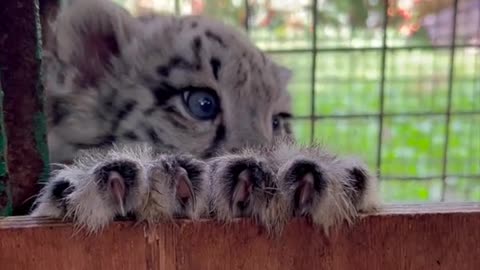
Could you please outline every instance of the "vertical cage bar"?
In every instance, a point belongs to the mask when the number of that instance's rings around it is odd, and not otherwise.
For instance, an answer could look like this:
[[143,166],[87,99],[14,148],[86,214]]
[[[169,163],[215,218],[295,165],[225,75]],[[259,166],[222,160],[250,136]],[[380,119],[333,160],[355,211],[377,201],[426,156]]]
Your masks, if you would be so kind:
[[7,140],[8,182],[12,192],[12,198],[13,214],[24,214],[29,211],[31,200],[38,192],[40,187],[38,183],[40,179],[45,179],[48,174],[48,148],[46,142],[46,121],[43,109],[43,87],[41,77],[41,33],[38,0],[31,1],[7,0],[2,0],[2,7],[0,11],[0,57],[1,83],[4,95],[4,122]]
[[380,62],[381,75],[379,85],[379,113],[378,122],[379,127],[378,129],[377,148],[377,152],[376,169],[380,180],[381,176],[382,150],[384,127],[385,105],[385,91],[386,71],[387,45],[387,35],[388,19],[388,15],[389,1],[385,0],[384,2],[383,23],[382,28],[383,34],[382,32],[381,64]]
[[312,48],[311,79],[311,102],[310,121],[311,127],[310,132],[310,142],[313,142],[315,135],[315,117],[316,111],[315,113],[316,90],[316,65],[317,59],[316,61],[317,51],[317,24],[318,16],[317,12],[318,8],[318,0],[312,0],[312,19],[313,23]]
[[[4,94],[0,82],[0,216],[7,216],[12,214],[12,204],[11,189],[8,180],[8,172],[6,156],[7,143],[6,138],[4,127],[3,106],[3,98]],[[0,77],[1,79],[1,72]]]
[[250,31],[250,24],[249,26],[251,7],[249,1],[250,0],[246,0],[244,1],[245,7],[245,14],[244,25],[243,25],[246,32],[249,33]]
[[180,13],[180,0],[175,0],[174,3],[174,7],[175,15],[179,15]]
[[446,119],[445,130],[443,154],[442,165],[442,189],[441,202],[445,201],[446,187],[447,170],[448,160],[448,152],[450,133],[451,112],[452,108],[452,97],[453,89],[454,71],[456,44],[456,30],[458,6],[458,0],[454,0],[453,12],[452,17],[452,23],[451,40],[449,48],[449,60],[448,83],[447,102],[447,106],[445,114]]

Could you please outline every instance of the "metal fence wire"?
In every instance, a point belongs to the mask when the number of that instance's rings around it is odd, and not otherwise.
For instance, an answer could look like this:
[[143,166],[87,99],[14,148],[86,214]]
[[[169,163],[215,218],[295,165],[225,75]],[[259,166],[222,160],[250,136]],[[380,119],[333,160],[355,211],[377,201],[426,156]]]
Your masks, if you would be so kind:
[[480,201],[480,0],[412,0],[382,1],[376,0],[354,1],[347,0],[327,1],[323,0],[285,1],[264,0],[226,1],[176,1],[174,6],[176,14],[195,13],[206,13],[244,28],[256,44],[281,62],[293,69],[295,76],[290,89],[293,99],[295,129],[298,140],[305,142],[320,141],[339,153],[358,154],[377,170],[381,180],[382,195],[388,201]]

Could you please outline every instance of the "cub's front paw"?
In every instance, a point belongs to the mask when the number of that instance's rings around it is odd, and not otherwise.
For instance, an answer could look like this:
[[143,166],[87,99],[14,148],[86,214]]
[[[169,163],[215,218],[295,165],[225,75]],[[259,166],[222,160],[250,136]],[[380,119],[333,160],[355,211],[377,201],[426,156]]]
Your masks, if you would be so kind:
[[144,168],[138,161],[127,159],[115,159],[97,163],[94,167],[81,163],[63,168],[55,172],[51,180],[44,188],[36,203],[36,207],[31,216],[45,216],[72,219],[76,224],[92,232],[98,231],[114,220],[115,217],[134,213],[142,204],[143,198],[147,191],[147,185]]
[[268,161],[257,156],[226,155],[215,159],[210,162],[210,175],[211,205],[213,213],[219,220],[227,221],[231,220],[235,217],[251,217],[257,220],[268,229],[274,229],[285,222],[286,214],[286,201],[283,195],[279,191],[274,171]]
[[101,198],[104,206],[109,212],[113,212],[117,216],[126,216],[130,213],[134,213],[135,211],[141,204],[147,188],[146,176],[144,171],[143,165],[132,160],[124,159],[106,162],[93,170],[93,179],[96,187],[94,192],[98,192],[98,194]]
[[69,207],[69,202],[68,197],[71,193],[75,191],[75,184],[71,180],[59,177],[54,177],[45,186],[40,193],[33,206],[34,208],[30,215],[33,216],[42,216],[54,218],[64,218],[66,214]]
[[206,164],[188,155],[161,155],[155,160],[151,162],[148,166],[147,178],[149,183],[149,193],[144,205],[140,211],[139,218],[151,222],[166,220],[170,220],[176,217],[185,218],[185,217],[194,219],[199,217],[207,211],[206,207],[206,183],[205,178]]
[[317,225],[322,226],[326,229],[345,220],[350,221],[354,215],[354,209],[349,200],[343,185],[346,175],[334,165],[335,161],[331,159],[313,158],[298,156],[287,162],[279,169],[278,176],[282,189],[287,195],[291,215],[296,216],[304,216],[310,219]]
[[345,171],[346,177],[346,181],[344,182],[344,186],[349,199],[357,212],[371,212],[377,210],[380,206],[380,201],[377,188],[378,182],[377,178],[368,168],[364,162],[354,158],[346,158],[339,161],[340,168]]

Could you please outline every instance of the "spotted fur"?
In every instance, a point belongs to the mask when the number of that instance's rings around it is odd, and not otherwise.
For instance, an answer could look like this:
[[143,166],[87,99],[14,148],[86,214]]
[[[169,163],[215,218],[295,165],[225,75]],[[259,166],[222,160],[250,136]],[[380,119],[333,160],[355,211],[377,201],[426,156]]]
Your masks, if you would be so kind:
[[[136,19],[122,8],[107,0],[83,0],[73,2],[62,9],[52,27],[53,37],[45,47],[44,60],[50,154],[53,162],[70,162],[79,150],[121,144],[144,142],[153,143],[160,151],[172,151],[192,154],[198,157],[212,157],[218,148],[237,149],[243,146],[270,143],[275,136],[289,134],[290,98],[286,88],[291,75],[288,69],[277,64],[253,45],[243,33],[225,24],[200,16],[187,16],[181,17],[153,15]],[[219,99],[219,113],[212,119],[202,120],[194,117],[185,102],[185,95],[198,90],[207,91]],[[280,119],[281,125],[272,125]]]

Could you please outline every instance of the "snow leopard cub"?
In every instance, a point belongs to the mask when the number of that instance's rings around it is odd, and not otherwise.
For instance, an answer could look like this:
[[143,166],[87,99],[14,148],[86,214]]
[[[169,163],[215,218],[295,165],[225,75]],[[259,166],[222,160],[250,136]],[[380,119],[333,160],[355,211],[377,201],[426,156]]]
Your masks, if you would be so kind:
[[292,73],[288,69],[275,63],[252,44],[244,34],[231,27],[204,17],[194,16],[179,17],[154,15],[135,18],[115,3],[105,0],[73,1],[62,9],[52,27],[52,37],[48,39],[44,55],[44,62],[50,155],[53,162],[70,162],[79,150],[118,144],[145,142],[153,144],[162,151],[186,152],[201,158],[210,157],[218,148],[239,149],[246,145],[264,144],[270,142],[274,137],[291,133],[288,121],[290,114],[290,97],[287,91],[287,85]]
[[363,165],[324,156],[329,155],[316,147],[305,149],[290,142],[290,97],[286,88],[291,75],[289,70],[277,64],[259,50],[241,33],[219,22],[196,16],[178,17],[157,15],[135,18],[114,3],[104,0],[73,1],[61,10],[52,28],[44,59],[48,123],[48,137],[52,161],[72,163],[56,170],[38,198],[32,215],[71,219],[91,231],[98,231],[119,216],[133,215],[139,219],[153,222],[181,217],[194,218],[213,215],[224,222],[240,216],[253,216],[269,229],[278,229],[293,215],[309,215],[317,224],[327,227],[343,220],[351,220],[359,210],[370,208],[370,194],[375,186],[375,180]]

